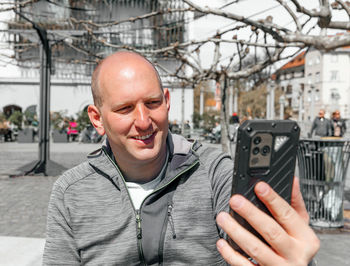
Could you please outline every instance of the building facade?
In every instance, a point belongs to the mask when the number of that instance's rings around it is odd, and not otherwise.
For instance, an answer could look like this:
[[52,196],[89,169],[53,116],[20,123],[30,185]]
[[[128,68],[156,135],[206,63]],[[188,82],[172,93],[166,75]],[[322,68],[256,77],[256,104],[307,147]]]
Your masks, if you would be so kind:
[[350,118],[350,112],[349,108],[350,98],[350,77],[349,73],[350,65],[350,47],[344,47],[328,52],[323,52],[315,50],[309,51],[306,56],[305,73],[305,89],[304,93],[305,107],[305,112],[309,118],[315,117],[321,108],[325,109],[327,117],[330,117],[332,112],[339,109],[344,118]]
[[350,118],[350,111],[349,107],[350,99],[350,77],[349,73],[350,65],[350,47],[344,47],[331,51],[310,50],[306,53],[302,52],[282,67],[276,73],[276,81],[278,85],[282,90],[287,100],[286,105],[293,111],[294,117],[300,121],[311,121],[317,116],[319,109],[325,109],[326,113],[326,117],[331,117],[332,112],[339,109],[343,118]]
[[[74,116],[87,105],[92,103],[92,98],[90,90],[90,81],[92,72],[98,60],[118,50],[130,47],[144,51],[150,60],[171,70],[175,68],[179,63],[173,58],[164,59],[160,56],[147,54],[148,50],[157,49],[168,46],[172,43],[186,39],[186,26],[183,12],[165,13],[159,11],[171,8],[180,8],[183,1],[144,0],[146,1],[130,0],[98,1],[93,0],[79,1],[70,1],[66,0],[55,2],[40,0],[21,8],[20,12],[23,16],[17,14],[7,22],[8,41],[13,50],[13,56],[18,67],[17,74],[9,78],[4,72],[0,77],[0,110],[9,105],[18,105],[24,110],[29,106],[38,105],[39,101],[40,59],[40,43],[37,32],[33,28],[33,23],[46,30],[51,52],[51,92],[50,111],[62,111],[68,116]],[[159,70],[164,87],[169,87],[171,94],[171,101],[170,120],[192,120],[193,106],[193,91],[189,89],[183,89],[183,85],[177,80],[168,76],[161,66]],[[127,21],[131,17],[136,18],[152,12],[158,12],[158,15],[145,19],[135,19],[135,21]]]

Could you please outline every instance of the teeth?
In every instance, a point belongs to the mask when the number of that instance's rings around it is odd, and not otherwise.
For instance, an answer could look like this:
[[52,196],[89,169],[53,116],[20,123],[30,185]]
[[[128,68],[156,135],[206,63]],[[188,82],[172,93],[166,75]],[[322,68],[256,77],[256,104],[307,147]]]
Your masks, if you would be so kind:
[[133,137],[136,139],[144,140],[152,136],[152,134],[148,134],[150,135],[140,136]]

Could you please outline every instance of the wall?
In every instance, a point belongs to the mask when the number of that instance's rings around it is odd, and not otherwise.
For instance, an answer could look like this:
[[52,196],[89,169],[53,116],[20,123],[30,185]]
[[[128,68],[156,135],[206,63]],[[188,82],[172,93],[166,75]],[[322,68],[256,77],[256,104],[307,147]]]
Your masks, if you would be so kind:
[[[63,81],[53,80],[51,88],[51,102],[50,111],[66,111],[65,115],[70,116],[76,116],[77,112],[81,111],[86,105],[93,103],[90,87],[90,81],[88,80],[84,82],[76,83],[74,81],[70,80]],[[38,105],[40,96],[39,85],[36,80],[30,79],[23,79],[0,79],[0,112],[5,105],[14,104],[20,106],[23,111],[30,105]],[[182,121],[182,88],[174,88],[170,90],[170,108],[169,117],[170,121],[177,120],[178,122]],[[192,121],[193,107],[193,89],[184,89],[185,97],[184,120],[188,120]]]
[[[66,111],[65,115],[70,116],[76,116],[77,112],[81,111],[86,105],[92,103],[92,97],[91,95],[89,81],[82,83],[75,83],[69,80],[61,81],[53,80],[51,85],[50,110],[53,111]],[[8,78],[10,79],[0,79],[0,111],[2,111],[3,107],[10,104],[14,104],[22,107],[23,112],[29,105],[38,105],[40,98],[40,90],[38,82],[36,79]]]
[[[172,121],[177,120],[177,121],[179,125],[182,120],[182,114],[181,116],[182,108],[182,89],[170,89],[170,105],[169,120]],[[184,108],[184,121],[188,120],[192,123],[192,117],[194,108],[193,103],[193,89],[185,89],[184,91],[185,95],[184,100],[185,101]]]
[[[339,51],[335,53],[328,53],[324,55],[324,62],[323,67],[324,71],[323,84],[323,92],[324,90],[323,99],[324,103],[327,110],[330,113],[338,109],[340,110],[342,116],[348,118],[350,117],[349,108],[349,102],[350,79],[349,70],[350,66],[349,53],[347,52]],[[337,70],[337,75],[336,79],[332,79],[332,72]]]

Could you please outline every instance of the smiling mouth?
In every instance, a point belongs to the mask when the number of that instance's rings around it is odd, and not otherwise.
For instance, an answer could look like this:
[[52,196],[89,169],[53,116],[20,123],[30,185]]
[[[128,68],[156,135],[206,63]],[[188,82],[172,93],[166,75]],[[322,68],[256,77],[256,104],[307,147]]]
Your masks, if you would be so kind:
[[152,133],[147,135],[141,136],[134,136],[133,138],[137,140],[144,140],[148,139],[153,136],[154,133]]

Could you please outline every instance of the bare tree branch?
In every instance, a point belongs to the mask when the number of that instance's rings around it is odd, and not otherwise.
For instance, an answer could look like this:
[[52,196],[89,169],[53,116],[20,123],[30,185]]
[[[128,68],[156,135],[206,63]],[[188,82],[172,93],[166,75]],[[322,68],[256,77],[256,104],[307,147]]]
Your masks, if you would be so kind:
[[300,24],[299,20],[292,10],[291,9],[286,3],[284,0],[275,0],[278,2],[284,7],[291,16],[292,17],[294,22],[295,22],[297,29],[297,31],[301,32],[302,28]]

